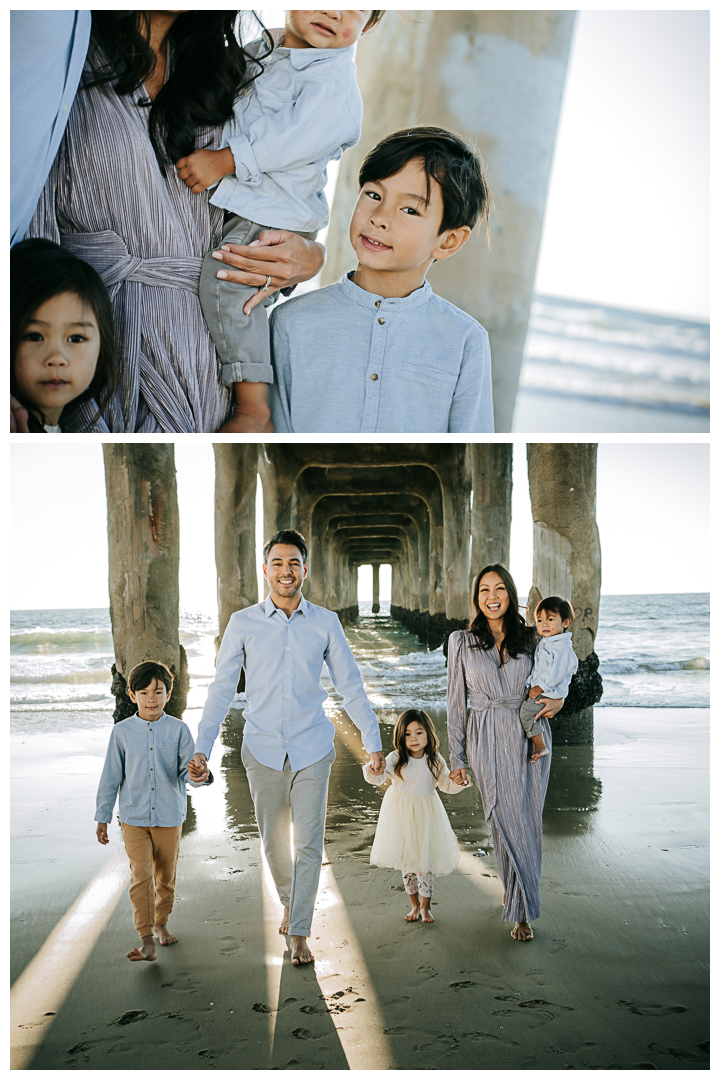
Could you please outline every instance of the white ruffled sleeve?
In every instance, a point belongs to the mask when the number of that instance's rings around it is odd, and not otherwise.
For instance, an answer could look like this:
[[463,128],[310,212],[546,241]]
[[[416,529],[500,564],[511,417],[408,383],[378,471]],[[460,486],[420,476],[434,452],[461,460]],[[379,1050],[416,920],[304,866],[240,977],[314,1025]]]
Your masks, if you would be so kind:
[[366,762],[363,766],[363,773],[364,777],[367,782],[376,786],[381,786],[386,780],[390,778],[398,753],[394,751],[386,757],[385,771],[381,774],[377,775],[369,771],[373,761]]

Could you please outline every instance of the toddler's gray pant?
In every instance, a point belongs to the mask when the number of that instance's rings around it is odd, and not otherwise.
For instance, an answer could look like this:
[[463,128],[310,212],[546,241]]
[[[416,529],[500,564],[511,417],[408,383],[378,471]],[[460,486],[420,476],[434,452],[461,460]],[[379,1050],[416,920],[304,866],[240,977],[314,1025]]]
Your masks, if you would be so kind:
[[289,935],[309,937],[322,860],[329,775],[335,756],[334,748],[322,759],[306,768],[293,772],[286,756],[282,772],[258,763],[243,740],[241,756],[246,771],[259,829],[268,863],[282,904],[289,909]]
[[[203,314],[222,364],[221,377],[223,385],[230,387],[241,381],[273,383],[267,309],[275,302],[275,295],[269,297],[245,316],[243,309],[245,302],[259,290],[257,286],[246,286],[216,277],[219,269],[228,269],[227,265],[213,258],[211,251],[204,257],[199,286],[199,296]],[[267,227],[234,214],[227,214],[222,234],[222,244],[250,245]],[[317,232],[297,234],[314,241]]]
[[540,704],[537,699],[533,700],[528,697],[522,703],[520,707],[520,719],[526,734],[530,738],[534,736],[543,734],[541,723],[536,720],[537,713],[544,709],[544,704]]

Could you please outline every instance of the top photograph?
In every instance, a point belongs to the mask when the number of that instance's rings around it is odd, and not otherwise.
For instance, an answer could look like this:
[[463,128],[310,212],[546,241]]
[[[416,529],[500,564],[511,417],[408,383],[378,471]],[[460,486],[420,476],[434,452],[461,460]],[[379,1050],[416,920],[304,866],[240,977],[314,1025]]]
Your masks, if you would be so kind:
[[245,435],[575,433],[709,433],[709,11],[272,10],[264,11],[11,10],[10,432],[22,434],[220,433],[242,439]]

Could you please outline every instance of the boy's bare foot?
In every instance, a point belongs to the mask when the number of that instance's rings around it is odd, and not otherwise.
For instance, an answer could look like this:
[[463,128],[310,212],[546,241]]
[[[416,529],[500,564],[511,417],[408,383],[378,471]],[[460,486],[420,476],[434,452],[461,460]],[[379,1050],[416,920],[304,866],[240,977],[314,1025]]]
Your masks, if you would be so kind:
[[409,894],[411,900],[412,906],[411,912],[405,915],[405,921],[411,922],[419,920],[421,916],[420,909],[420,905],[417,901],[417,894]]
[[283,935],[287,935],[289,931],[289,907],[284,907],[283,911],[283,915],[279,929],[279,934]]
[[533,939],[533,930],[527,922],[516,922],[515,926],[510,932],[512,939],[520,941],[529,941]]
[[431,905],[431,898],[422,898],[420,909],[423,923],[434,923],[435,921],[430,909]]
[[545,745],[544,740],[542,735],[532,736],[533,748],[533,752],[531,756],[531,763],[536,761],[543,757],[548,755],[549,751]]
[[300,936],[291,936],[291,960],[293,965],[298,965],[312,963],[314,962],[314,957],[307,944],[307,938]]
[[177,937],[168,931],[167,924],[157,924],[153,927],[159,941],[162,946],[171,945],[177,942]]
[[126,954],[127,958],[132,961],[153,961],[157,959],[154,937],[143,937],[141,949],[135,948]]

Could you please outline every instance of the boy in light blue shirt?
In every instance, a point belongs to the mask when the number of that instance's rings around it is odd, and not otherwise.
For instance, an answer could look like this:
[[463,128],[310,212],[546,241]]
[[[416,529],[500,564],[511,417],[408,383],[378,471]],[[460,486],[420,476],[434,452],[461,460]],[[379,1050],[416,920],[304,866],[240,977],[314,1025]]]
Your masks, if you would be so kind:
[[418,127],[391,133],[368,154],[360,170],[360,191],[349,229],[359,266],[337,283],[286,302],[274,312],[270,323],[275,380],[269,394],[276,432],[443,433],[493,432],[490,354],[487,331],[469,315],[435,294],[424,277],[434,261],[450,258],[468,240],[477,221],[490,214],[490,195],[480,156],[463,138],[442,128]]
[[[327,165],[357,143],[361,132],[362,100],[357,84],[353,55],[355,42],[383,16],[383,11],[343,10],[339,11],[287,11],[284,31],[272,31],[274,48],[269,54],[266,36],[250,44],[246,50],[256,62],[249,72],[253,80],[236,100],[233,117],[223,130],[224,148],[216,151],[199,149],[177,163],[179,175],[196,194],[218,183],[210,201],[226,211],[222,244],[250,245],[265,228],[288,230],[312,240],[328,221],[328,204],[324,192],[327,181]],[[222,363],[222,383],[235,388],[236,414],[222,431],[270,431],[267,386],[273,380],[265,305],[273,301],[269,298],[245,315],[242,308],[257,289],[226,281],[211,251],[204,260],[199,292],[203,313]],[[268,276],[265,289],[273,284]]]
[[542,639],[536,647],[533,666],[526,682],[528,693],[520,708],[520,719],[527,737],[533,741],[532,763],[549,754],[543,738],[542,727],[536,716],[545,707],[536,700],[543,696],[554,698],[566,698],[569,691],[570,680],[578,669],[578,659],[573,649],[571,633],[566,633],[575,618],[573,607],[566,599],[556,596],[544,598],[535,608],[536,629]]

